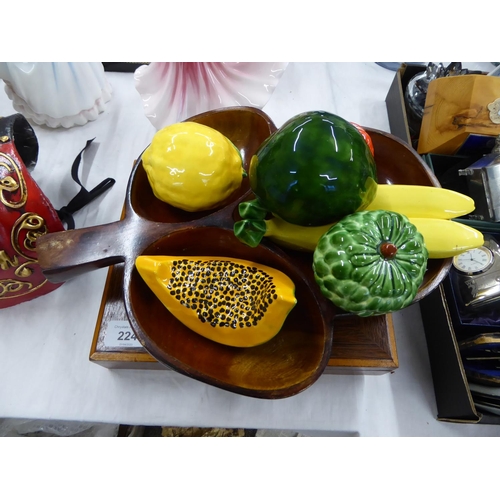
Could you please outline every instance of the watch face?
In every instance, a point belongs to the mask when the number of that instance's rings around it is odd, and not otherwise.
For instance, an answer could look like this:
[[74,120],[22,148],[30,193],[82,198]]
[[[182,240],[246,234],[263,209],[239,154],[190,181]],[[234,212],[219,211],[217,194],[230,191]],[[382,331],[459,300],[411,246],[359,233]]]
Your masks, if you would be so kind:
[[469,274],[474,274],[482,272],[489,268],[493,262],[493,254],[490,249],[483,246],[470,250],[453,257],[453,266],[459,271]]

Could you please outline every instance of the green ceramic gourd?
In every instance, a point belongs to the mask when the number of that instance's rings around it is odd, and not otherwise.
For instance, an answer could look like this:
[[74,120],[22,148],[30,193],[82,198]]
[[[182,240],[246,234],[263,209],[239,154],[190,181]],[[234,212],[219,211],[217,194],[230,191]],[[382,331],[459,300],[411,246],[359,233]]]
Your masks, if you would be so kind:
[[360,316],[380,315],[399,310],[411,304],[423,280],[427,265],[428,253],[422,236],[403,214],[379,210],[353,213],[345,217],[324,234],[320,239],[313,255],[313,268],[315,279],[325,297],[332,301],[337,307]]

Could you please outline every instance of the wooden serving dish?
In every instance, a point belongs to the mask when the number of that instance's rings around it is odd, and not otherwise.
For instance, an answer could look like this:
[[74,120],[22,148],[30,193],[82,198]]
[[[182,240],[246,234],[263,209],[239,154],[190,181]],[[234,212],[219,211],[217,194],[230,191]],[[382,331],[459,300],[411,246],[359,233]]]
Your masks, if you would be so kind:
[[[331,355],[324,372],[325,375],[345,374],[360,375],[384,375],[397,369],[399,365],[392,314],[364,318],[351,314],[335,314],[333,328],[334,332]],[[146,351],[142,345],[137,346],[133,339],[128,343],[122,336],[120,341],[117,337],[117,330],[129,331],[130,327],[123,300],[123,263],[109,268],[89,354],[89,361],[109,369],[117,369],[164,370],[169,368],[165,363],[160,363]]]
[[[106,225],[45,235],[37,240],[39,264],[49,280],[55,282],[64,281],[86,271],[123,262],[123,293],[125,308],[130,323],[142,345],[157,360],[184,374],[217,387],[249,396],[272,399],[288,397],[297,394],[315,382],[323,372],[331,355],[335,307],[321,295],[312,273],[312,255],[300,252],[286,251],[266,239],[256,248],[251,248],[238,241],[232,231],[239,203],[251,194],[247,179],[222,209],[188,214],[155,199],[139,157],[132,172],[127,190],[123,219]],[[222,345],[195,334],[172,316],[148,288],[135,269],[135,258],[140,255],[227,256],[258,262],[279,269],[292,278],[296,287],[297,304],[276,337],[260,346],[242,349]],[[219,130],[239,148],[247,170],[251,158],[261,144],[276,128],[267,115],[256,108],[236,107],[207,112],[189,119]],[[439,186],[437,179],[416,153],[392,135],[372,129],[367,129],[373,140],[380,183],[418,184]],[[423,283],[415,300],[419,300],[435,288],[447,274],[452,259],[431,261]]]

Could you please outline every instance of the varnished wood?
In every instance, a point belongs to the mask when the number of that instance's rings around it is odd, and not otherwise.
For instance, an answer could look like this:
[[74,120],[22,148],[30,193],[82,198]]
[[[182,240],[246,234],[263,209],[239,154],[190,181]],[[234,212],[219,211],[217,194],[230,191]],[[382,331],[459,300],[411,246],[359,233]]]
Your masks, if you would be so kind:
[[[286,251],[266,239],[256,248],[250,248],[237,240],[232,230],[239,202],[252,194],[245,184],[222,209],[211,212],[189,215],[156,200],[149,187],[139,158],[132,172],[127,191],[123,220],[102,226],[46,235],[36,240],[40,266],[51,281],[66,280],[82,272],[112,264],[123,266],[123,299],[128,319],[140,342],[152,356],[180,373],[227,390],[254,397],[273,399],[292,396],[309,387],[323,373],[331,357],[336,309],[321,293],[315,282],[312,270],[312,254]],[[169,313],[140,277],[133,264],[138,255],[226,256],[258,262],[281,270],[295,282],[297,305],[291,312],[277,336],[263,345],[246,349],[234,348],[215,343],[191,331]],[[367,129],[373,141],[380,183],[439,185],[435,177],[416,153],[394,136],[372,129]],[[190,119],[208,125],[222,132],[239,147],[246,167],[261,143],[276,129],[266,114],[254,108],[228,108],[202,114]],[[417,300],[438,284],[451,262],[431,261]]]
[[[131,267],[136,256],[141,254],[144,249],[160,237],[178,229],[182,223],[187,228],[199,225],[199,221],[203,221],[203,225],[225,226],[231,227],[232,223],[231,216],[240,199],[250,191],[248,177],[244,179],[241,186],[229,199],[224,210],[216,210],[193,213],[185,212],[160,201],[154,196],[140,159],[134,167],[127,187],[123,220],[104,225],[50,234],[37,239],[37,253],[40,266],[51,283],[65,281],[87,271],[104,267],[120,262],[127,262]],[[239,150],[242,157],[244,169],[248,170],[251,157],[262,143],[276,128],[271,119],[257,108],[239,107],[210,111],[188,119],[216,129],[228,137]]]
[[334,324],[335,330],[331,356],[324,373],[379,374],[393,371],[399,367],[394,328],[391,314],[366,318],[361,318],[353,315],[337,316]]
[[[361,318],[353,315],[339,314],[334,318],[333,327],[333,340],[331,354],[324,371],[325,374],[369,374],[380,375],[397,369],[399,365],[393,323],[391,314],[368,318]],[[99,337],[104,334],[110,321],[128,321],[123,299],[123,264],[109,268],[93,340],[89,356],[90,360],[106,368],[121,369],[168,369],[167,365],[160,363],[141,347],[136,351],[132,352],[123,350],[114,352],[98,351],[97,344]]]
[[[54,234],[37,242],[37,250],[46,276],[53,281],[64,280],[90,269],[112,264],[123,267],[123,296],[128,319],[140,342],[154,358],[183,374],[224,389],[255,397],[272,399],[292,396],[310,386],[323,372],[331,351],[333,310],[325,308],[325,300],[309,276],[303,276],[283,250],[269,242],[253,249],[238,241],[233,233],[234,214],[239,203],[249,192],[248,179],[223,209],[197,214],[186,214],[155,199],[148,184],[140,159],[134,168],[128,185],[123,219],[103,226]],[[294,308],[277,337],[262,345],[246,349],[233,348],[212,342],[190,331],[164,308],[135,270],[134,261],[139,254],[197,255],[228,256],[262,263],[281,270],[291,277],[296,287],[296,296],[301,306]],[[255,108],[229,108],[206,113],[190,119],[219,129],[239,148],[247,170],[252,156],[260,145],[276,128],[266,114]]]
[[489,114],[488,105],[500,97],[500,78],[486,75],[463,75],[436,79],[429,84],[418,144],[418,150],[419,154],[430,153],[450,155],[454,155],[471,133],[483,135],[495,136],[500,134],[500,125],[491,121]]
[[331,351],[333,311],[327,309],[324,299],[310,277],[300,272],[294,262],[278,249],[262,244],[255,248],[251,248],[237,240],[231,229],[212,227],[198,227],[171,233],[144,250],[145,255],[225,256],[257,262],[282,271],[294,281],[297,305],[290,313],[279,333],[269,341],[259,346],[243,349],[222,345],[202,337],[186,327],[168,311],[149,288],[136,270],[124,274],[125,306],[131,326],[146,349],[156,358],[182,373],[211,384],[246,395],[269,398],[284,397],[295,394],[309,386],[323,371]]

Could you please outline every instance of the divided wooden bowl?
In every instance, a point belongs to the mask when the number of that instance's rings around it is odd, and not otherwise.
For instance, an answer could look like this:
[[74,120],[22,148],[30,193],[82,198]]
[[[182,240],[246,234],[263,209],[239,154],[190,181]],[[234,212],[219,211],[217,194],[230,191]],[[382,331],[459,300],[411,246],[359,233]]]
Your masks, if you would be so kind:
[[[321,295],[312,273],[312,255],[283,249],[266,239],[256,248],[251,248],[238,241],[232,231],[239,203],[251,194],[247,178],[224,207],[218,210],[192,214],[172,207],[154,198],[139,157],[133,169],[127,189],[123,219],[106,225],[49,234],[37,239],[38,262],[50,281],[59,282],[72,278],[83,272],[123,262],[124,266],[123,292],[126,311],[131,325],[141,343],[153,357],[177,371],[205,383],[233,392],[257,398],[275,399],[293,396],[311,386],[323,372],[331,355],[335,307]],[[223,256],[244,259],[268,265],[286,273],[295,282],[297,303],[278,334],[269,342],[253,348],[234,348],[213,342],[189,330],[164,307],[138,274],[134,262],[138,255]],[[259,109],[247,107],[235,107],[207,112],[188,119],[213,127],[226,136],[239,148],[247,170],[251,157],[265,139],[276,130],[272,120]],[[394,136],[374,129],[366,129],[374,144],[379,183],[410,184],[439,186],[438,181],[416,152]],[[438,286],[449,270],[451,259],[429,261],[428,269],[415,301],[420,300]]]

